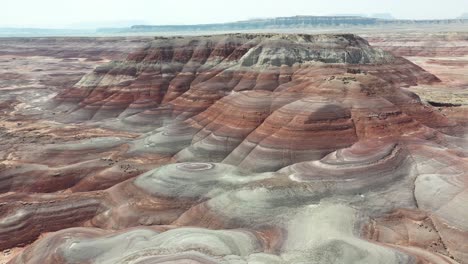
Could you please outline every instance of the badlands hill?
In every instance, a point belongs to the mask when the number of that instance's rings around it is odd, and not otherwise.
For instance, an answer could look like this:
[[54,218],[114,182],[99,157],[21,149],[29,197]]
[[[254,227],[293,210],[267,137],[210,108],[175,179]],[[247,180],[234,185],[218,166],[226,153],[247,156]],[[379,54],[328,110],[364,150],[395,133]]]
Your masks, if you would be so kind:
[[[416,263],[467,263],[468,211],[467,143],[462,126],[419,98],[405,87],[440,83],[439,78],[405,59],[369,45],[367,41],[355,35],[228,34],[211,36],[156,38],[123,58],[103,64],[46,102],[45,118],[51,118],[68,128],[49,129],[48,133],[64,140],[38,146],[28,145],[5,153],[6,161],[0,173],[0,249],[25,246],[9,263]],[[66,137],[70,132],[82,138]]]

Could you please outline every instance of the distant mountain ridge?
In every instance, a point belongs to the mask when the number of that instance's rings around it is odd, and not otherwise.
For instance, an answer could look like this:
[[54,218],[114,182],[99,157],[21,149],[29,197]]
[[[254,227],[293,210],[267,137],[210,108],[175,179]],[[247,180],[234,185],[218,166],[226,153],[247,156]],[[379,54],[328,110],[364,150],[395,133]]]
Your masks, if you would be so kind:
[[171,31],[184,30],[182,31],[215,30],[250,29],[256,29],[268,27],[295,26],[301,25],[305,26],[310,25],[338,25],[343,24],[358,25],[375,24],[376,20],[375,18],[371,18],[355,16],[297,16],[293,17],[282,17],[262,19],[255,19],[243,21],[223,23],[204,24],[186,25],[135,25],[130,28],[133,31],[144,31],[151,30]]
[[303,16],[283,17],[260,19],[255,19],[242,21],[223,23],[202,24],[184,25],[135,25],[128,28],[98,29],[98,32],[171,32],[196,31],[215,31],[238,30],[250,30],[274,28],[305,27],[349,26],[366,25],[370,26],[375,25],[383,25],[424,24],[450,24],[459,23],[468,24],[468,19],[444,19],[422,20],[402,20],[387,18],[389,19],[371,17],[353,16]]
[[383,13],[360,16],[356,15],[302,16],[267,18],[259,18],[241,21],[222,23],[179,25],[152,25],[140,24],[128,26],[121,23],[106,24],[101,28],[85,28],[87,24],[74,25],[78,27],[84,27],[81,29],[68,27],[62,28],[32,28],[10,27],[0,27],[0,37],[37,37],[60,36],[107,36],[159,34],[209,34],[217,32],[268,31],[283,31],[287,32],[291,30],[306,29],[331,30],[346,31],[347,27],[375,29],[380,31],[380,27],[391,26],[402,27],[407,26],[422,26],[430,28],[433,25],[438,27],[446,25],[453,25],[456,29],[460,25],[467,29],[468,24],[468,14],[466,13],[458,18],[454,19],[412,20],[401,20],[392,18],[391,14]]

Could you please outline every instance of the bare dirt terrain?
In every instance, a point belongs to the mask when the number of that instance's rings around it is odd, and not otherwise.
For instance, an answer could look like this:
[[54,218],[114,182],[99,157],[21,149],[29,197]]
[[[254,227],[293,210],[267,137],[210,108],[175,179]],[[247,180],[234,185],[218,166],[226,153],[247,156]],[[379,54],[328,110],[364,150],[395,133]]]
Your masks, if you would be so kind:
[[468,263],[468,136],[468,33],[392,32],[385,33],[365,32],[363,38],[350,34],[291,34],[269,33],[228,34],[210,36],[118,38],[10,38],[0,40],[0,251],[0,263]]
[[431,85],[420,85],[409,88],[416,93],[425,101],[435,106],[446,115],[448,115],[462,123],[467,124],[466,116],[468,109],[468,33],[464,32],[453,32],[451,33],[437,33],[389,34],[382,36],[369,36],[371,43],[376,46],[405,57],[412,62],[438,77],[441,81],[440,83]]

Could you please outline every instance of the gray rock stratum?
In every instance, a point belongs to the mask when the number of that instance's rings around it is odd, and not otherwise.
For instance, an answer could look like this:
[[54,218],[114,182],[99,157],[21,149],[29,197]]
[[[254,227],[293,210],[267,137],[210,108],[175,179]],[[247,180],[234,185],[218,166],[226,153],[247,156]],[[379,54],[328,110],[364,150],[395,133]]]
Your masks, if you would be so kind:
[[[64,89],[45,103],[43,118],[54,116],[55,123],[43,129],[57,141],[37,145],[26,144],[4,153],[0,175],[0,249],[24,246],[9,263],[375,263],[468,263],[468,146],[463,125],[422,100],[405,87],[440,84],[438,77],[403,58],[370,46],[366,40],[354,35],[231,34],[211,36],[158,38],[128,55],[126,59],[102,64],[68,89]],[[5,131],[25,131],[37,123],[18,124],[5,120]],[[82,138],[68,138],[70,132]]]

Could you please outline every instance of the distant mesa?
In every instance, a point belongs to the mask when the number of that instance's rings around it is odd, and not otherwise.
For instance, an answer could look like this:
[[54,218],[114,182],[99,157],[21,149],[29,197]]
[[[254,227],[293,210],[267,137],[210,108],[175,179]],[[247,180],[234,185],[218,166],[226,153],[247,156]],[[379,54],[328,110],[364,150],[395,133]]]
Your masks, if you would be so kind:
[[358,28],[363,26],[368,27],[379,28],[387,26],[398,26],[405,25],[414,26],[427,25],[468,24],[468,18],[466,13],[457,18],[453,19],[407,20],[396,19],[389,13],[376,13],[374,14],[337,14],[325,16],[308,16],[308,15],[285,17],[263,18],[257,18],[248,20],[222,23],[177,25],[151,25],[144,21],[135,20],[133,21],[118,21],[100,22],[80,23],[68,25],[61,29],[33,28],[10,28],[0,27],[0,36],[12,37],[17,36],[23,37],[34,36],[88,36],[119,35],[149,33],[174,34],[180,33],[201,34],[210,34],[213,32],[223,32],[268,31],[287,31],[291,29],[312,29],[327,28],[335,30],[339,30],[343,28],[352,27]]
[[363,17],[380,19],[395,20],[395,17],[390,13],[378,13],[370,14],[358,13],[354,14],[351,13],[347,14],[330,14],[330,16],[334,16],[341,17],[345,16],[348,17]]
[[249,20],[224,23],[181,25],[135,25],[128,28],[98,29],[98,32],[106,33],[107,32],[133,33],[142,32],[196,32],[205,31],[210,32],[217,31],[252,30],[271,29],[294,28],[333,27],[358,26],[374,26],[397,25],[405,24],[412,25],[439,24],[468,23],[463,17],[455,19],[412,20],[405,20],[395,19],[390,13],[378,13],[370,15],[358,14],[346,14],[323,16],[299,16],[253,19]]
[[356,16],[296,16],[292,17],[282,17],[262,19],[254,19],[250,20],[226,23],[189,25],[135,25],[130,28],[130,31],[201,31],[224,30],[237,30],[258,29],[267,28],[290,27],[326,26],[349,25],[372,25],[377,23],[376,19]]
[[370,17],[380,19],[395,20],[395,18],[392,14],[388,13],[375,13],[368,16]]
[[342,17],[367,17],[367,15],[363,13],[333,13],[335,14],[330,14],[327,16]]

